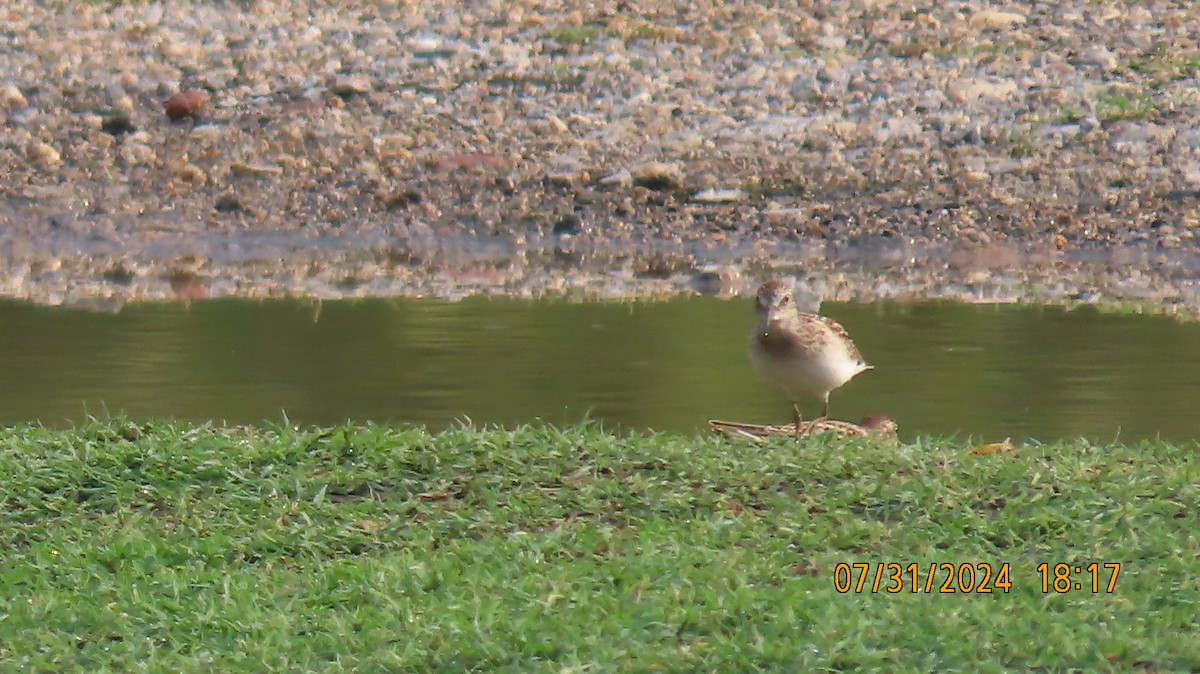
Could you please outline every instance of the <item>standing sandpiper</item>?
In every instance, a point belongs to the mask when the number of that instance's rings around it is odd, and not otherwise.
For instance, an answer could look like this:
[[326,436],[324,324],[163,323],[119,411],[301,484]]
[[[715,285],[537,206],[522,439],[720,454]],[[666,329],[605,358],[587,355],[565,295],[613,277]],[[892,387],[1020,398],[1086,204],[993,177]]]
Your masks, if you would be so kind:
[[800,414],[796,401],[803,396],[814,396],[822,400],[823,410],[820,419],[828,418],[829,394],[862,372],[871,369],[843,327],[829,318],[799,311],[795,305],[791,286],[774,279],[762,285],[756,295],[757,323],[749,338],[749,355],[751,363],[763,378],[782,388],[792,402],[796,437],[801,435]]

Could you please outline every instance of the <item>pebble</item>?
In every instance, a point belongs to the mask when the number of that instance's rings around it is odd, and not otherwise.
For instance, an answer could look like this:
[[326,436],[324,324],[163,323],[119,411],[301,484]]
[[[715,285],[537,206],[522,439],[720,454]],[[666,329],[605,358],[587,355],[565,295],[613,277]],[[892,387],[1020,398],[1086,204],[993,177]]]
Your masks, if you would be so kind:
[[238,196],[231,194],[225,194],[218,198],[214,204],[213,208],[218,212],[223,213],[229,213],[245,211],[246,209],[241,200]]
[[726,268],[696,272],[687,281],[687,286],[695,292],[702,295],[726,298],[736,296],[741,289],[741,275],[736,269]]
[[1119,58],[1109,49],[1103,45],[1095,45],[1089,47],[1078,53],[1074,60],[1081,65],[1086,65],[1095,66],[1105,70],[1113,70],[1119,65]]
[[1005,99],[1017,91],[1017,84],[1011,80],[1006,80],[984,77],[966,77],[954,81],[948,84],[947,93],[952,99],[962,103],[972,103],[987,100]]
[[157,160],[157,154],[153,147],[142,142],[134,141],[130,141],[121,145],[119,151],[120,155],[124,161],[131,165],[139,165],[146,166],[153,165]]
[[206,173],[198,166],[189,163],[182,166],[177,173],[179,177],[186,182],[197,185],[207,182],[208,178]]
[[26,155],[29,160],[42,167],[47,168],[52,168],[57,166],[62,161],[60,153],[51,145],[42,141],[34,139],[29,142],[26,147]]
[[278,176],[283,173],[283,168],[277,165],[267,164],[251,164],[240,162],[233,162],[230,166],[230,173],[236,176],[241,175],[255,175]]
[[693,195],[693,200],[702,203],[730,203],[744,200],[748,196],[746,192],[740,189],[732,188],[716,189],[718,188],[709,188],[698,192]]
[[7,84],[0,88],[0,103],[5,108],[9,110],[23,108],[29,104],[22,91],[12,84]]
[[119,136],[131,133],[137,130],[132,120],[129,116],[121,115],[115,115],[102,119],[100,126],[101,130],[114,136]]
[[576,214],[570,214],[560,219],[552,228],[553,233],[557,235],[570,235],[577,234],[581,231],[582,225],[581,219]]
[[677,189],[682,187],[684,180],[682,166],[678,163],[656,162],[648,162],[634,167],[630,172],[633,185],[647,188],[656,191]]
[[191,117],[197,117],[209,100],[209,94],[201,90],[192,89],[179,92],[168,97],[163,104],[166,115],[173,121],[179,121]]
[[343,98],[348,98],[354,96],[364,95],[368,93],[372,90],[370,79],[364,75],[357,74],[353,75],[338,75],[333,78],[329,86],[330,93]]
[[599,180],[599,184],[608,187],[629,187],[633,185],[633,177],[631,172],[627,169],[622,168],[606,175]]
[[986,9],[974,13],[969,20],[970,26],[978,30],[1003,29],[1025,24],[1027,20],[1026,16],[1021,13],[994,9]]

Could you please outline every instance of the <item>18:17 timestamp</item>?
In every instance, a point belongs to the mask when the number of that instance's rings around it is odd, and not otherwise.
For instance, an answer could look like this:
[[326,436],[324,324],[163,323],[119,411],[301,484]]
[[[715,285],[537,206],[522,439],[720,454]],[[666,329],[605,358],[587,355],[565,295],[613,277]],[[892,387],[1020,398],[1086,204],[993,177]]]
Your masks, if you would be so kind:
[[1036,569],[1040,577],[1042,593],[1056,592],[1061,593],[1090,589],[1092,593],[1110,593],[1114,591],[1121,563],[1091,563],[1084,566],[1070,565],[1065,563],[1049,564],[1044,562],[1037,565]]

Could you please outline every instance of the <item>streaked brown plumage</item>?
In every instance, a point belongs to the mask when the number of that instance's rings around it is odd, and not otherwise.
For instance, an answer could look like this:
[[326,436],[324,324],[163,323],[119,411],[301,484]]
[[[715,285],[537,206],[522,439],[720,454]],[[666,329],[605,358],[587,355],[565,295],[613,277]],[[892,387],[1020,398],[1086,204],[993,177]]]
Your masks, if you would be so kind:
[[[896,443],[898,428],[896,422],[888,417],[880,415],[869,415],[860,420],[857,424],[848,421],[828,420],[814,420],[802,425],[802,435],[811,435],[830,433],[840,439],[868,438],[886,444]],[[731,438],[746,438],[756,440],[762,440],[772,436],[795,435],[795,427],[791,424],[784,426],[751,424],[713,420],[709,420],[709,426],[715,432]]]
[[774,280],[763,284],[756,295],[757,323],[749,338],[749,360],[762,377],[782,388],[792,402],[796,436],[801,435],[800,416],[797,400],[807,396],[817,397],[823,404],[820,419],[828,419],[829,394],[862,372],[873,368],[863,358],[843,327],[827,317],[799,311],[795,305],[791,286],[781,281]]

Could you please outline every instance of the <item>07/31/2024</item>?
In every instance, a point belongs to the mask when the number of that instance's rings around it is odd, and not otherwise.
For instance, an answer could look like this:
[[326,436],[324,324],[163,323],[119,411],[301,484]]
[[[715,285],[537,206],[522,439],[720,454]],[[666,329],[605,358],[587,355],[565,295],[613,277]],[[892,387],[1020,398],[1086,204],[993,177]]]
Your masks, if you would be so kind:
[[[896,563],[843,562],[836,565],[834,571],[834,589],[840,593],[884,592],[893,594],[907,591],[913,593],[965,593],[988,594],[996,592],[1007,593],[1012,589],[1010,563],[931,563],[927,565],[915,563]],[[1065,563],[1051,564],[1042,562],[1036,566],[1042,593],[1064,593],[1072,591],[1089,591],[1093,593],[1113,593],[1120,569],[1120,563],[1095,563],[1071,565]]]

